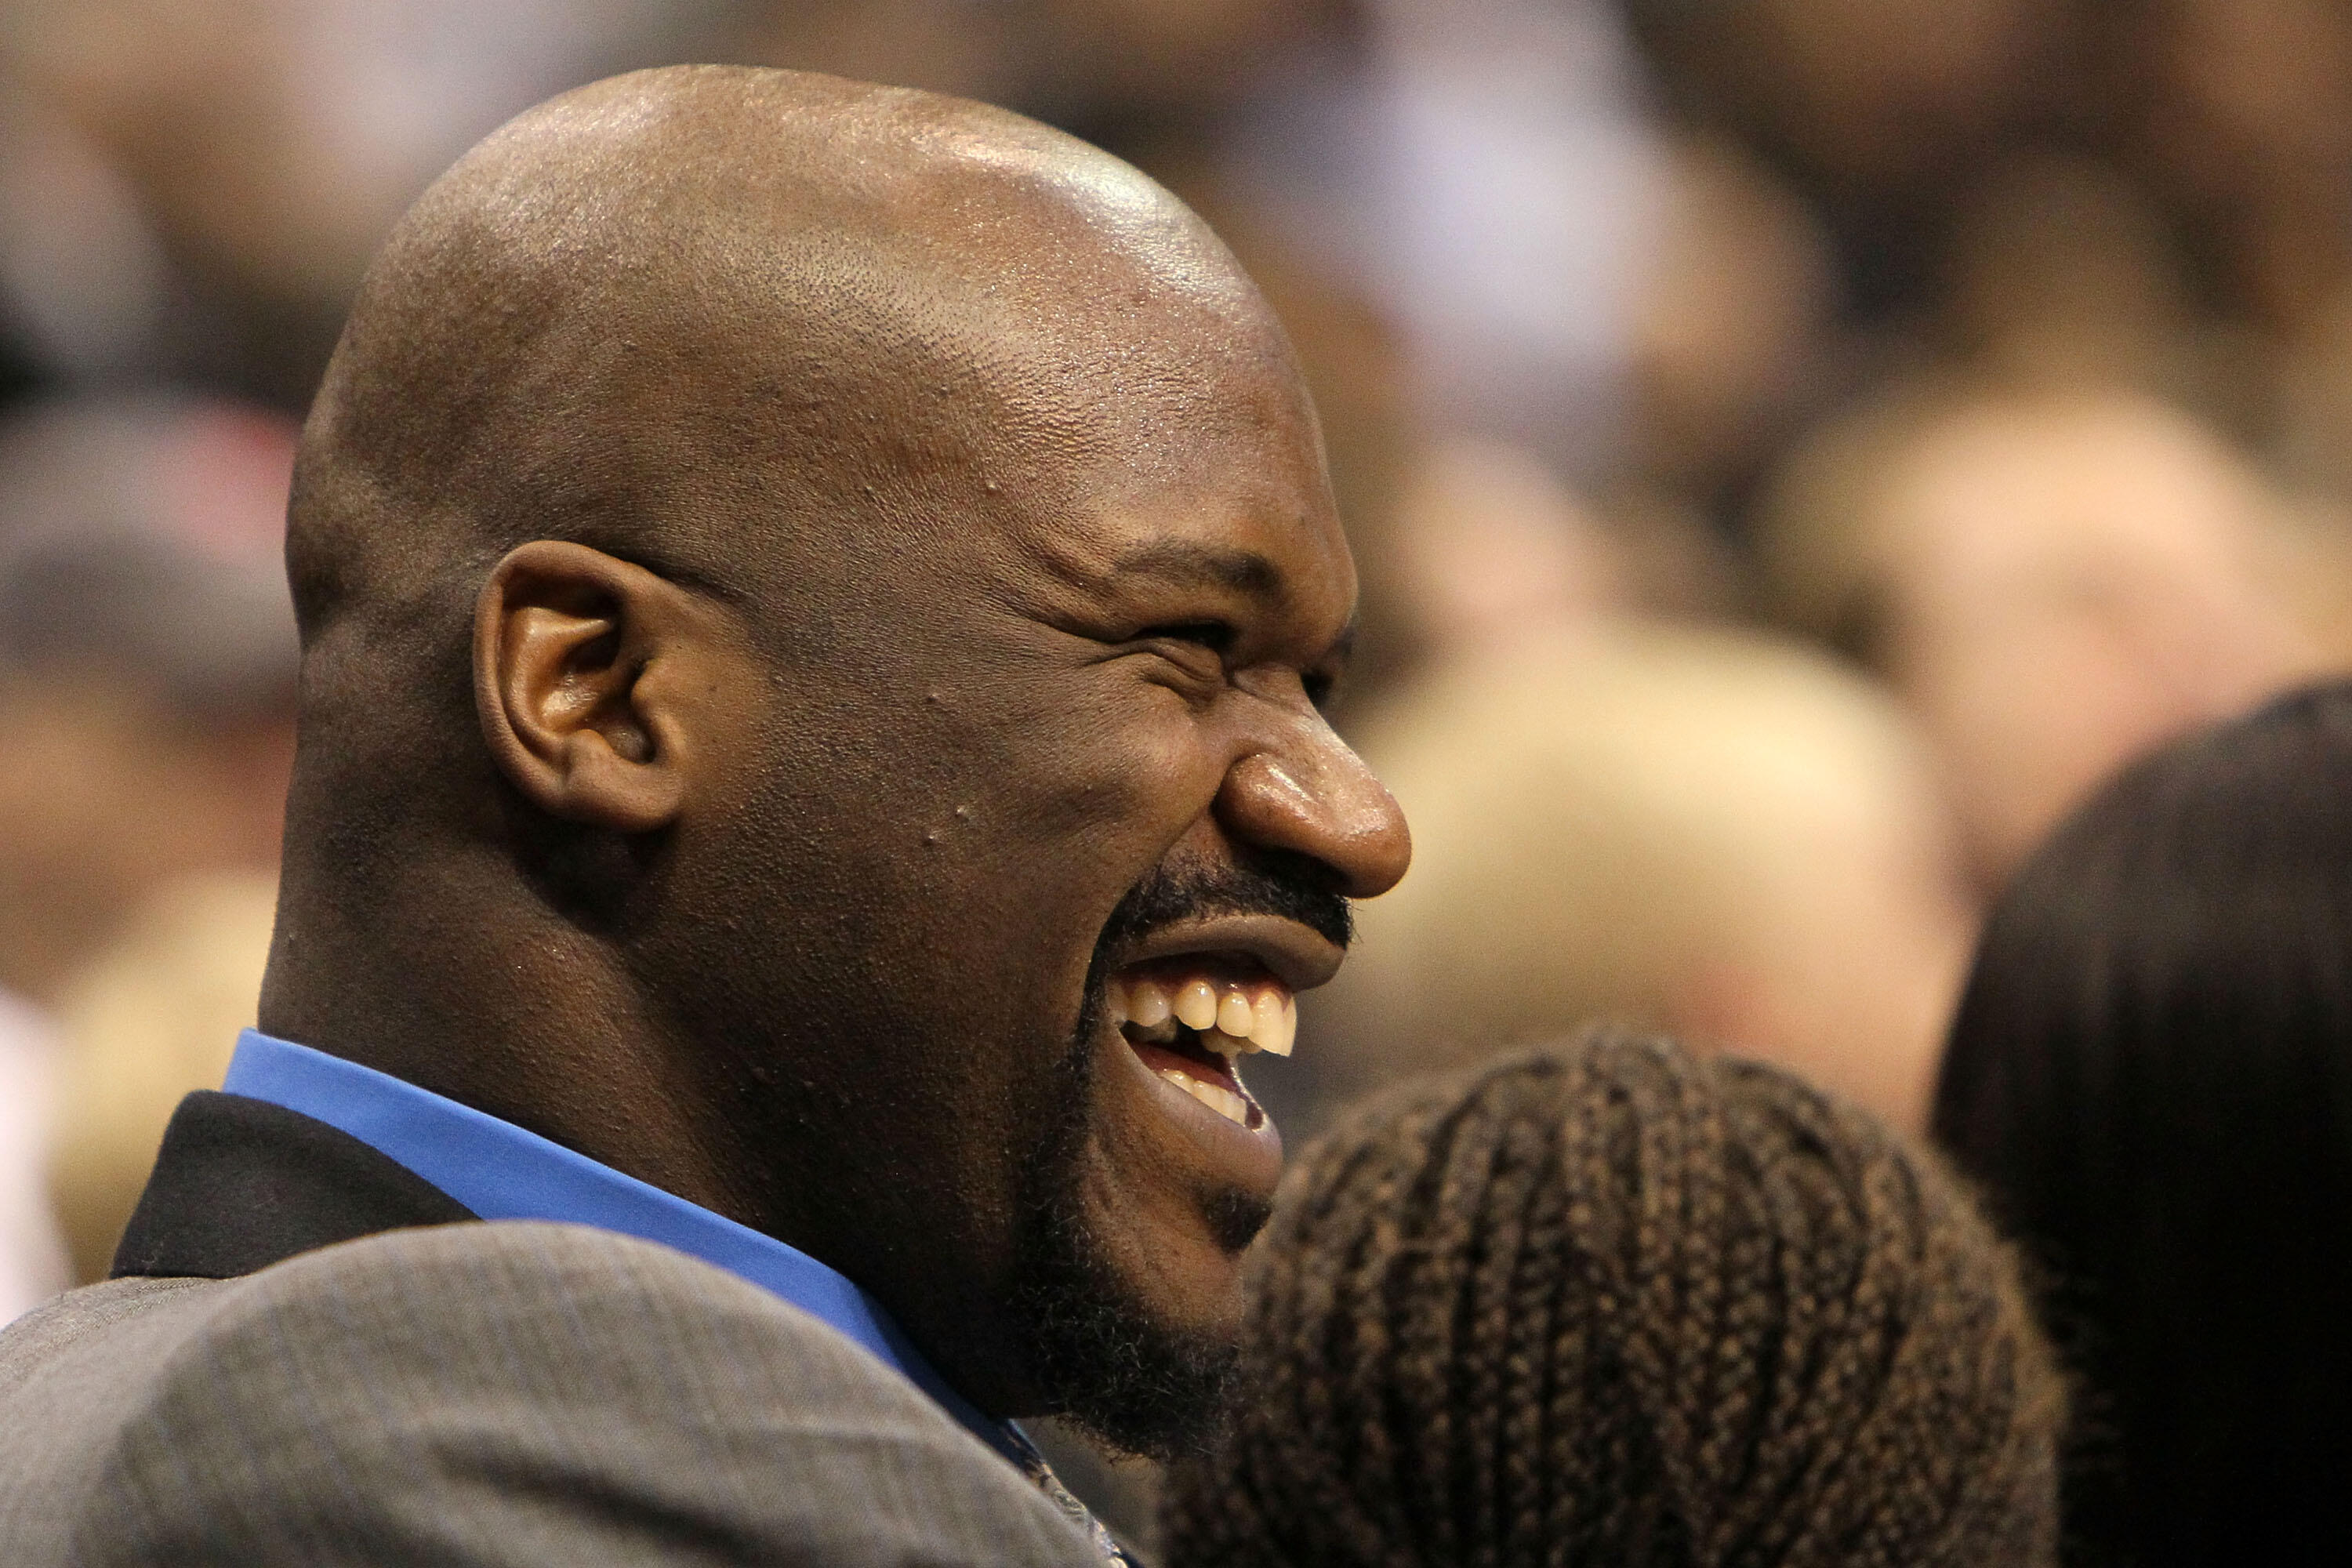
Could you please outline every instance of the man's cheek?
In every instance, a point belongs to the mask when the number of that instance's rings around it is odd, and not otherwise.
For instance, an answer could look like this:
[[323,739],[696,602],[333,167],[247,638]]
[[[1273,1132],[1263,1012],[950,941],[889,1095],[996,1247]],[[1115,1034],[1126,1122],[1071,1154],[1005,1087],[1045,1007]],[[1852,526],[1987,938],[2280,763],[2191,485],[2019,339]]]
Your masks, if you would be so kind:
[[1180,840],[1210,816],[1224,771],[1190,731],[1173,736],[1160,731],[1124,737],[1114,745],[1095,735],[1091,745],[1073,745],[1051,770],[1049,786],[1032,796],[1021,820],[1025,835],[1045,853],[1065,857],[1057,869],[1066,875],[1097,866],[1129,887],[1159,864]]

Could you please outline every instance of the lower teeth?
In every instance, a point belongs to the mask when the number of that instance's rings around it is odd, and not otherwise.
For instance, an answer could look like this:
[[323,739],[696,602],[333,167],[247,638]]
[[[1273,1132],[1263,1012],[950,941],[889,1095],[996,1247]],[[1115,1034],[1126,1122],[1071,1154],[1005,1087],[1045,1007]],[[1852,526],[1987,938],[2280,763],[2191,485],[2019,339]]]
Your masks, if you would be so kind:
[[1165,1068],[1156,1069],[1161,1077],[1213,1110],[1238,1125],[1247,1127],[1249,1104],[1242,1096],[1215,1085],[1205,1083],[1184,1073]]

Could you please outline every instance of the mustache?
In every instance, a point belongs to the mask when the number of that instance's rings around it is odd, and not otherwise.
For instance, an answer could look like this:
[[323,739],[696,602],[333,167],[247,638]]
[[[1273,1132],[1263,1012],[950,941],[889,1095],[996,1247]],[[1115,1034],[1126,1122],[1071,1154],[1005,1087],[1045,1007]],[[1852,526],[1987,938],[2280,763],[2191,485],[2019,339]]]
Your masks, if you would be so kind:
[[1349,900],[1329,888],[1328,873],[1309,860],[1269,858],[1262,862],[1214,867],[1199,865],[1162,867],[1131,888],[1112,912],[1097,947],[1097,957],[1178,921],[1215,916],[1269,915],[1304,924],[1343,951],[1352,941],[1353,924]]

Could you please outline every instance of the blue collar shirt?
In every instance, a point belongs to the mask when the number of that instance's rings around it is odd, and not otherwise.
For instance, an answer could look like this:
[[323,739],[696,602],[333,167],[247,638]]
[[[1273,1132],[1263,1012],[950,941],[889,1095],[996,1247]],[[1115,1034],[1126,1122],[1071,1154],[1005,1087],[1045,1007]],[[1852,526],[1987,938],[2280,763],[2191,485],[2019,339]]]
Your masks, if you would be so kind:
[[583,1225],[666,1246],[736,1275],[827,1323],[916,1385],[987,1446],[1016,1466],[1087,1535],[1108,1568],[1132,1568],[1134,1561],[1052,1471],[1026,1436],[1010,1423],[991,1419],[946,1383],[876,1300],[841,1273],[788,1245],[512,1124],[384,1073],[249,1028],[241,1034],[223,1086],[224,1091],[269,1102],[331,1126],[383,1153],[486,1221],[541,1221]]
[[736,1275],[827,1323],[911,1382],[993,1449],[1034,1476],[1043,1466],[1025,1436],[1009,1424],[990,1418],[947,1384],[876,1300],[841,1273],[784,1243],[612,1168],[529,1131],[372,1068],[250,1029],[242,1032],[223,1087],[226,1092],[267,1101],[329,1124],[386,1155],[486,1221],[525,1220],[585,1225],[665,1246]]

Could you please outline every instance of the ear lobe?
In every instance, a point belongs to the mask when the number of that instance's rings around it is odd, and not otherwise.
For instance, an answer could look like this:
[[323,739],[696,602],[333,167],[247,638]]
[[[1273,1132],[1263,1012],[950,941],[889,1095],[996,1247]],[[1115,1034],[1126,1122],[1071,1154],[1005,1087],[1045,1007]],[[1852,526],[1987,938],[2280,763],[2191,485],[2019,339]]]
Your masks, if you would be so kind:
[[686,799],[693,746],[687,714],[666,695],[685,684],[664,678],[695,660],[694,617],[681,602],[686,593],[651,572],[585,546],[538,540],[516,548],[495,567],[477,603],[474,669],[478,711],[489,752],[501,772],[526,799],[552,816],[622,833],[639,834],[665,827],[677,817]]

